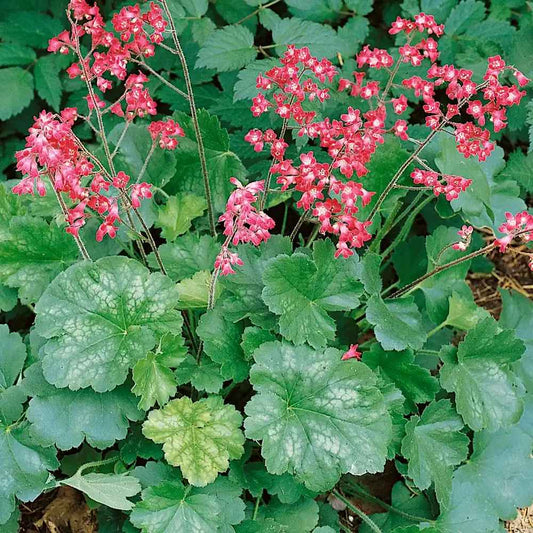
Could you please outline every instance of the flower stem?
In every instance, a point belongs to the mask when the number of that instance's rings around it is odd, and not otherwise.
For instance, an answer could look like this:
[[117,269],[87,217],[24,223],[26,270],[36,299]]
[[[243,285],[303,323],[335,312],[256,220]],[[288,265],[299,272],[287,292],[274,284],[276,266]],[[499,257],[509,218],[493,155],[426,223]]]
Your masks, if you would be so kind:
[[198,120],[198,117],[191,80],[188,68],[187,61],[178,38],[175,25],[166,0],[161,0],[162,5],[167,17],[168,22],[170,27],[170,31],[176,51],[181,63],[183,71],[190,108],[191,116],[196,137],[201,168],[204,184],[208,213],[208,217],[211,234],[216,237],[216,227],[211,190],[203,140]]
[[417,522],[425,522],[432,523],[433,521],[427,518],[410,514],[403,511],[391,505],[390,505],[366,491],[364,488],[357,484],[349,481],[349,487],[355,491],[357,495],[361,496],[370,502],[375,503],[384,509],[392,512],[409,520]]
[[478,256],[486,254],[496,247],[495,242],[469,254],[440,266],[425,274],[406,286],[392,294],[390,298],[398,298],[407,294],[414,290],[423,282],[427,279],[441,272]]
[[332,494],[346,505],[347,508],[356,515],[364,522],[367,524],[374,533],[382,533],[382,530],[368,516],[340,493],[337,489],[333,489]]

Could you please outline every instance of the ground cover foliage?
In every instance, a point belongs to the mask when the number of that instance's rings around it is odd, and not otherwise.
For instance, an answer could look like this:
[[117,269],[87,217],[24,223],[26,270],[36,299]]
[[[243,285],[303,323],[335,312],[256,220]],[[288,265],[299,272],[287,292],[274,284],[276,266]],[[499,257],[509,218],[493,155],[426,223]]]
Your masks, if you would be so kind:
[[[495,254],[507,254],[531,265],[533,165],[532,138],[533,13],[527,1],[369,0],[160,0],[152,2],[29,0],[23,4],[0,0],[4,15],[0,28],[1,135],[0,168],[0,474],[0,530],[18,532],[21,506],[45,495],[82,493],[99,532],[218,532],[257,533],[295,532],[470,533],[496,533],[533,501],[533,302],[520,291],[501,289],[502,309],[497,318],[476,303],[466,276],[491,272]],[[368,479],[379,479],[385,468],[395,472],[386,502],[375,499]],[[377,502],[381,512],[365,513],[360,501]]]

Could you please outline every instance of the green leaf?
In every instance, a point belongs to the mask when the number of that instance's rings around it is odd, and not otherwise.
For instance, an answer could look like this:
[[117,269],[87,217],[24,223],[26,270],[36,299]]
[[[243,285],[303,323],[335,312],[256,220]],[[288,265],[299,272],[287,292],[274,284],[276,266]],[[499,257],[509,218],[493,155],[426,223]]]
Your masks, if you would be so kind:
[[290,238],[277,235],[273,235],[269,240],[256,247],[250,244],[239,245],[237,251],[244,264],[235,268],[236,274],[228,276],[221,281],[228,296],[224,297],[222,304],[229,320],[237,321],[247,317],[255,324],[269,329],[275,326],[275,320],[260,296],[264,287],[263,274],[268,264],[276,257],[281,254],[290,254],[292,250]]
[[520,150],[516,150],[510,154],[505,168],[499,175],[499,177],[518,181],[525,190],[527,192],[533,192],[533,152],[526,155]]
[[[118,155],[124,162],[126,167],[124,170],[131,176],[132,180],[136,180],[140,173],[143,167],[148,154],[152,145],[152,141],[146,125],[136,124],[130,124],[120,144],[118,151]],[[142,179],[159,187],[162,187],[169,182],[176,170],[176,157],[173,151],[163,150],[156,146],[147,166]],[[108,138],[111,145],[115,147],[123,132],[125,126],[124,123],[120,123],[110,132]],[[177,151],[181,150],[181,142],[178,146]]]
[[262,440],[262,452],[268,472],[275,474],[290,473],[312,490],[323,491],[330,489],[338,480],[341,474],[349,472],[358,475],[368,472],[377,472],[383,468],[391,435],[391,423],[383,397],[376,387],[376,378],[367,366],[357,361],[341,361],[341,351],[331,348],[318,352],[307,346],[294,346],[288,343],[270,342],[262,345],[254,353],[255,364],[249,376],[257,393],[246,406],[245,411],[248,417],[245,421],[246,434],[249,439]]
[[204,486],[214,481],[218,473],[227,470],[230,459],[238,459],[243,453],[244,437],[240,428],[242,418],[232,405],[224,405],[222,397],[212,396],[195,402],[186,397],[170,401],[163,409],[150,412],[147,420],[143,425],[143,433],[155,442],[162,443],[166,459],[170,464],[180,467],[184,475],[191,484],[197,486]]
[[[208,235],[199,236],[193,233],[188,233],[178,238],[175,242],[161,245],[158,250],[170,278],[177,281],[192,277],[196,273],[203,270],[212,271],[216,257],[220,250],[220,246],[214,238]],[[151,267],[157,268],[157,264],[153,252],[149,257],[149,263]]]
[[412,350],[406,350],[399,352],[389,352],[385,351],[379,346],[375,344],[370,351],[364,353],[363,360],[370,368],[377,369],[399,388],[406,399],[414,403],[423,403],[428,402],[434,399],[436,393],[440,388],[437,379],[432,376],[426,368],[414,363],[415,358]]
[[373,0],[347,0],[346,3],[347,7],[355,12],[360,15],[365,15],[371,12],[373,4]]
[[25,216],[11,218],[6,238],[0,239],[0,281],[10,287],[17,288],[19,292],[19,297],[23,303],[36,302],[53,279],[62,271],[77,260],[79,253],[74,240],[63,228],[56,226],[53,222],[49,225],[44,219]]
[[55,450],[50,448],[46,449],[38,446],[29,439],[24,427],[20,426],[14,429],[9,429],[0,425],[0,470],[3,474],[0,486],[0,524],[5,523],[15,509],[15,496],[22,501],[30,501],[36,498],[45,488],[49,475],[49,471],[55,470],[59,464],[55,456]]
[[[235,189],[229,180],[232,176],[240,179],[245,178],[246,170],[238,157],[230,148],[229,136],[226,130],[221,127],[218,117],[210,114],[202,108],[198,112],[198,120],[204,144],[206,161],[215,209],[218,212],[224,212],[228,195]],[[176,165],[177,173],[169,187],[173,193],[179,191],[192,192],[199,196],[204,196],[203,177],[198,152],[196,137],[191,118],[185,113],[178,112],[173,115],[183,128],[186,136],[182,139],[176,154]]]
[[[466,261],[456,266],[447,269],[425,280],[419,287],[425,295],[427,312],[432,321],[438,324],[444,321],[449,311],[448,300],[454,291],[466,296],[471,293],[464,280],[470,267],[470,261]],[[426,238],[426,249],[428,260],[427,272],[433,271],[436,267],[463,256],[464,252],[454,250],[450,245],[457,242],[459,238],[457,234],[458,228],[452,227],[439,226],[432,234]]]
[[338,17],[338,13],[342,8],[342,0],[286,0],[290,13],[295,16],[307,20],[311,20],[317,22],[322,22],[334,19]]
[[[209,271],[204,270],[195,273],[192,277],[181,281],[177,286],[179,293],[179,302],[178,307],[181,309],[205,309],[208,303],[208,299],[212,276]],[[222,290],[222,286],[216,284],[214,294],[214,301],[216,302]]]
[[30,432],[33,438],[40,444],[46,446],[54,444],[61,450],[66,450],[80,446],[85,439],[93,447],[104,449],[111,446],[117,441],[126,437],[129,422],[142,419],[142,414],[136,407],[135,399],[127,386],[119,387],[112,391],[100,394],[90,390],[72,391],[68,389],[59,389],[51,385],[43,378],[40,364],[35,364],[26,371],[22,386],[26,393],[31,397],[26,416],[31,425]]
[[32,74],[19,67],[0,68],[0,84],[3,90],[3,96],[0,102],[0,120],[7,120],[12,116],[17,114],[23,109],[28,106],[33,98],[33,79]]
[[341,44],[336,32],[329,25],[324,25],[294,17],[290,18],[281,19],[272,27],[272,39],[277,46],[276,49],[278,55],[282,55],[287,45],[292,44],[299,48],[305,46],[309,47],[311,53],[319,58],[325,57],[329,58],[333,58],[340,49]]
[[416,350],[421,349],[427,338],[422,322],[422,317],[412,297],[390,300],[384,300],[375,294],[369,299],[366,312],[366,319],[375,326],[374,331],[377,339],[386,351],[393,350],[399,351],[409,348]]
[[281,335],[298,345],[307,342],[316,348],[325,346],[328,340],[334,340],[336,330],[335,321],[328,315],[327,311],[351,310],[357,307],[363,286],[357,280],[357,259],[355,255],[347,259],[335,259],[334,254],[334,247],[330,240],[315,241],[313,252],[313,259],[302,253],[296,253],[291,256],[281,255],[269,263],[263,275],[264,289],[261,296],[272,312],[280,315],[279,324]]
[[524,346],[521,340],[515,338],[513,330],[500,330],[496,321],[490,317],[481,322],[473,329],[469,331],[464,340],[457,349],[451,346],[445,347],[441,353],[444,364],[440,372],[441,385],[448,391],[455,392],[456,408],[468,425],[475,431],[483,429],[495,430],[516,423],[522,414],[523,404],[519,394],[517,378],[511,369],[510,364],[519,359],[524,351]]
[[257,95],[256,81],[258,74],[264,74],[265,72],[278,65],[278,59],[268,58],[254,61],[246,66],[245,68],[239,71],[237,80],[234,86],[234,94],[233,99],[234,101],[245,100],[249,100]]
[[19,9],[24,6],[18,6],[19,8],[15,11],[7,14],[0,23],[0,32],[3,41],[18,43],[35,48],[46,48],[50,38],[58,34],[64,29],[59,18],[54,18],[46,14],[35,11],[27,11]]
[[15,332],[10,332],[7,324],[0,324],[0,392],[13,385],[22,371],[26,356],[26,347],[19,333]]
[[14,385],[22,371],[26,358],[26,347],[22,340],[21,336],[15,332],[10,333],[7,325],[2,324],[0,327],[0,423],[9,424],[17,420],[21,415],[23,411],[23,404],[26,399],[26,395],[19,385]]
[[[431,519],[432,517],[429,501],[423,493],[416,494],[402,482],[398,481],[393,485],[391,493],[391,502],[392,506],[405,513],[423,518]],[[376,513],[369,516],[379,527],[383,533],[396,532],[402,532],[402,529],[396,529],[403,526],[407,526],[413,523],[411,520],[393,511],[383,513]],[[360,527],[360,533],[372,533],[372,530],[364,522]]]
[[[128,433],[127,438],[119,443],[120,455],[121,460],[127,465],[131,465],[136,462],[139,458],[147,460],[152,459],[158,460],[163,458],[163,454],[162,447],[143,436],[140,424],[133,424]],[[151,461],[146,464],[156,464]],[[135,472],[135,477],[138,477]],[[169,465],[167,468],[171,468]]]
[[207,12],[208,6],[208,0],[172,0],[169,2],[169,6],[176,5],[180,6],[192,17],[202,17]]
[[33,49],[19,44],[1,43],[0,46],[0,66],[26,65],[33,62],[36,58],[36,55]]
[[275,499],[267,506],[260,507],[258,515],[259,519],[274,520],[280,527],[281,531],[289,531],[292,533],[306,533],[312,531],[318,523],[319,515],[319,510],[317,502],[310,498],[302,498],[295,503],[289,505],[283,504]]
[[55,111],[59,111],[62,93],[63,88],[59,76],[59,71],[63,68],[63,64],[57,60],[57,56],[50,55],[39,58],[35,65],[34,71],[35,85],[38,95],[48,103]]
[[441,533],[466,533],[477,531],[485,533],[499,533],[502,529],[499,519],[512,520],[516,517],[516,507],[528,507],[533,499],[533,474],[532,461],[530,453],[533,441],[518,425],[508,429],[492,433],[485,431],[474,434],[474,451],[468,462],[454,473],[450,503],[438,519],[436,525]]
[[381,256],[372,252],[367,252],[363,257],[361,261],[358,265],[358,277],[364,285],[365,292],[371,295],[380,293],[382,289],[382,282],[380,274],[380,268],[382,260]]
[[198,217],[202,216],[207,206],[205,199],[196,195],[184,193],[180,193],[169,198],[163,207],[158,210],[158,217],[156,225],[162,229],[162,237],[168,241],[173,241],[180,235],[187,232],[190,229],[192,220]]
[[135,384],[131,391],[141,398],[139,402],[139,408],[145,410],[150,409],[156,402],[161,406],[165,404],[176,392],[177,388],[177,383],[174,374],[170,368],[161,362],[161,358],[155,353],[149,352],[145,358],[138,361],[133,368],[133,379]]
[[243,328],[242,324],[234,323],[229,320],[225,315],[224,309],[218,306],[213,309],[208,311],[201,317],[196,331],[199,337],[203,342],[205,353],[215,362],[221,365],[221,374],[223,378],[227,380],[232,379],[237,382],[244,380],[247,377],[249,368],[240,345]]
[[427,405],[420,417],[415,415],[410,418],[405,427],[406,434],[402,442],[402,453],[408,461],[408,473],[415,483],[417,487],[423,490],[428,489],[433,482],[440,505],[446,507],[451,489],[453,468],[464,461],[468,455],[469,437],[461,432],[464,424],[460,416],[456,413],[449,400],[441,400]]
[[520,361],[515,364],[520,372],[520,376],[524,379],[529,390],[533,390],[533,302],[526,296],[513,290],[506,291],[502,290],[501,293],[503,308],[499,323],[502,328],[513,330],[517,338],[524,342],[526,350]]
[[462,0],[452,10],[445,23],[446,33],[449,35],[461,34],[473,27],[484,19],[485,15],[485,7],[483,2],[472,0]]
[[367,18],[355,15],[349,18],[344,25],[337,30],[340,43],[340,52],[346,59],[354,55],[359,52],[361,45],[369,35],[369,22]]
[[75,475],[65,480],[61,480],[61,484],[70,486],[84,493],[93,500],[103,504],[110,508],[128,511],[133,508],[133,504],[128,498],[133,497],[141,491],[141,487],[139,481],[134,477],[126,473],[120,474],[113,474],[91,473],[82,475],[81,468]]
[[259,327],[252,326],[245,329],[242,335],[242,339],[241,346],[247,359],[251,359],[253,353],[259,346],[265,342],[276,340],[276,336],[270,331],[259,328]]
[[130,516],[132,523],[144,533],[174,533],[179,532],[224,533],[234,530],[231,526],[240,522],[244,519],[244,503],[239,497],[240,489],[231,488],[219,478],[214,484],[201,489],[191,486],[184,487],[179,481],[165,482],[154,487],[150,487],[142,492],[142,501],[136,504]]
[[61,274],[50,284],[36,306],[36,333],[48,339],[43,348],[43,374],[49,382],[59,387],[68,387],[73,390],[91,386],[97,393],[111,390],[125,381],[130,368],[156,344],[156,334],[180,331],[183,322],[179,312],[173,309],[178,299],[177,291],[170,279],[158,273],[151,273],[137,261],[120,256],[100,259],[93,263],[85,262],[76,264]]
[[257,52],[253,45],[254,37],[248,28],[241,25],[231,25],[215,31],[207,38],[200,49],[196,63],[196,68],[202,67],[215,69],[219,72],[231,71],[239,69],[245,66],[256,58]]
[[220,365],[211,360],[207,356],[203,357],[199,365],[193,356],[187,355],[183,362],[177,367],[175,374],[179,384],[191,383],[194,388],[201,391],[205,391],[209,393],[216,393],[220,391],[224,382],[224,379],[221,374],[221,369]]
[[446,325],[452,326],[462,330],[468,330],[474,327],[482,320],[490,316],[486,310],[476,305],[472,296],[466,297],[454,291],[448,300],[449,304],[449,308],[448,315],[445,321]]

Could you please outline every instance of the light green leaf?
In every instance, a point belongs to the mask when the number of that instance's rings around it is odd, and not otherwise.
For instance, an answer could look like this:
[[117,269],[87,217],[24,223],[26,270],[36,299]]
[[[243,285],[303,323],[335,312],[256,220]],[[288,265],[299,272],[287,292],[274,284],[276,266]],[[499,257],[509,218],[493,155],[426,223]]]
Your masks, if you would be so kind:
[[177,388],[177,383],[174,374],[170,368],[161,362],[160,358],[157,353],[149,352],[145,358],[138,361],[133,368],[133,379],[135,384],[131,392],[141,397],[139,404],[139,409],[148,410],[157,402],[161,406],[165,404],[176,392]]
[[97,393],[111,390],[125,381],[129,369],[156,344],[156,335],[171,332],[175,333],[181,331],[182,319],[178,311],[174,310],[178,297],[177,291],[170,279],[158,273],[151,273],[137,261],[120,256],[100,259],[93,263],[85,262],[76,264],[61,274],[50,284],[36,306],[36,332],[48,340],[43,348],[43,374],[49,382],[59,387],[68,387],[73,390],[91,386]]
[[440,372],[441,385],[448,391],[455,392],[456,408],[468,425],[476,431],[483,429],[495,430],[516,423],[522,414],[523,405],[519,392],[517,378],[511,369],[510,364],[519,359],[524,351],[524,345],[521,340],[515,338],[513,330],[501,330],[494,319],[488,318],[481,322],[473,329],[469,331],[464,340],[457,349],[451,346],[443,348],[441,354],[444,364]]
[[357,266],[358,276],[362,282],[365,290],[369,295],[378,294],[382,291],[382,282],[380,274],[380,268],[382,260],[381,256],[372,252],[367,252],[363,257]]
[[[190,232],[178,238],[175,242],[163,244],[159,248],[160,255],[168,273],[169,277],[176,281],[180,281],[191,277],[196,273],[203,270],[211,271],[213,269],[215,260],[220,250],[220,246],[214,238],[208,235],[199,236]],[[149,265],[157,269],[157,264],[153,252],[149,257]]]
[[421,349],[427,338],[423,327],[421,315],[412,297],[390,300],[382,300],[379,296],[375,295],[369,299],[366,314],[367,320],[375,326],[374,332],[377,339],[385,350],[395,350],[399,351],[409,348],[416,350]]
[[449,308],[448,315],[445,321],[447,325],[463,330],[468,330],[474,327],[482,320],[490,316],[486,310],[476,305],[472,296],[466,297],[454,291],[448,300],[449,304]]
[[33,49],[19,44],[3,43],[0,46],[0,66],[26,65],[33,62],[36,58],[36,55]]
[[276,340],[276,336],[272,332],[255,326],[246,327],[242,335],[242,339],[241,346],[247,359],[251,359],[253,353],[259,346],[265,342]]
[[399,352],[392,352],[384,351],[380,346],[375,344],[370,351],[364,353],[363,362],[373,369],[377,369],[401,390],[405,398],[414,403],[423,403],[428,402],[434,399],[436,393],[440,388],[437,379],[432,376],[427,369],[422,367],[414,362],[415,358],[412,350],[406,350]]
[[28,106],[33,98],[33,76],[27,71],[19,67],[0,68],[0,85],[2,86],[3,94],[0,104],[0,120],[7,120],[12,116],[17,114],[23,109]]
[[207,311],[200,319],[196,331],[199,337],[203,342],[205,353],[215,362],[221,365],[221,374],[223,378],[227,380],[232,379],[237,382],[244,380],[248,376],[249,365],[246,361],[240,343],[244,325],[231,322],[226,316],[224,310],[218,305],[214,309]]
[[205,199],[193,194],[180,193],[169,198],[163,207],[159,208],[156,225],[162,229],[162,237],[168,241],[173,241],[180,235],[187,232],[190,229],[192,220],[198,217],[202,216],[207,206]]
[[93,447],[103,449],[111,446],[117,441],[126,437],[129,422],[142,419],[143,414],[137,409],[135,399],[127,386],[119,387],[109,392],[98,394],[91,390],[72,391],[68,389],[59,389],[49,384],[42,376],[41,364],[36,363],[27,370],[22,385],[24,390],[31,399],[25,416],[30,423],[30,433],[37,443],[47,446],[54,444],[61,450],[66,450],[80,446],[85,439]]
[[186,397],[170,401],[163,409],[150,412],[147,420],[143,425],[143,434],[155,442],[162,443],[166,459],[170,464],[180,467],[184,475],[191,484],[197,486],[204,486],[214,481],[218,474],[228,468],[229,460],[239,458],[243,452],[244,437],[240,428],[242,418],[232,405],[224,405],[222,397],[212,396],[195,402]]
[[11,218],[9,228],[5,239],[0,240],[0,281],[10,287],[18,288],[19,297],[23,303],[36,302],[50,282],[62,271],[77,260],[79,253],[74,240],[63,228],[56,226],[53,222],[49,225],[44,219],[26,216]]
[[278,60],[271,58],[254,61],[246,66],[245,68],[239,71],[237,80],[234,86],[234,94],[233,99],[234,101],[245,100],[249,100],[257,95],[256,81],[258,74],[263,74],[278,64]]
[[134,477],[126,473],[120,474],[113,474],[91,473],[82,475],[81,468],[75,475],[65,480],[61,480],[61,484],[70,486],[84,493],[93,500],[103,504],[110,508],[128,511],[132,509],[134,504],[128,498],[133,497],[141,491],[141,487],[139,481]]
[[351,310],[357,307],[362,290],[362,285],[357,279],[357,259],[355,255],[347,259],[335,259],[334,254],[334,247],[330,240],[315,241],[313,252],[313,259],[302,253],[296,253],[291,256],[281,255],[269,263],[263,275],[264,289],[261,296],[272,312],[280,315],[279,324],[281,335],[298,345],[307,342],[316,348],[325,346],[328,340],[334,340],[336,330],[335,321],[328,315],[327,311]]
[[299,48],[305,46],[309,47],[311,53],[319,58],[325,57],[330,58],[334,57],[341,47],[341,44],[336,32],[329,25],[324,25],[294,17],[282,19],[272,27],[272,36],[274,43],[278,45],[276,48],[278,55],[282,55],[288,44],[293,44]]
[[[181,309],[205,309],[208,303],[208,299],[212,276],[209,271],[204,270],[195,273],[192,277],[181,281],[177,286],[179,293],[179,300],[178,307]],[[214,299],[215,303],[223,288],[218,283],[215,287]]]
[[427,405],[420,417],[415,415],[410,418],[405,427],[406,434],[402,442],[402,453],[408,461],[408,473],[419,489],[426,490],[433,482],[440,505],[445,507],[450,495],[452,480],[452,475],[454,467],[464,461],[468,455],[469,437],[461,432],[464,424],[460,416],[454,410],[449,400],[441,400]]
[[307,346],[294,346],[288,343],[270,342],[262,345],[254,353],[255,364],[249,377],[257,393],[246,406],[245,411],[248,417],[245,421],[246,434],[249,439],[262,440],[262,452],[268,472],[275,474],[290,473],[312,490],[323,491],[330,489],[338,480],[342,473],[360,474],[380,471],[383,467],[391,434],[391,421],[382,395],[376,387],[376,378],[367,366],[357,361],[341,361],[341,351],[331,348],[318,352]]
[[200,49],[196,63],[196,68],[202,67],[215,69],[219,72],[231,71],[239,69],[245,66],[256,58],[257,52],[253,46],[254,37],[248,28],[241,25],[230,25],[219,30],[215,30],[206,40]]
[[267,506],[260,507],[258,515],[259,519],[274,520],[280,526],[281,531],[285,531],[284,527],[292,533],[306,533],[311,531],[317,526],[319,517],[319,508],[317,502],[310,498],[302,498],[298,501],[289,505],[283,504],[275,499]]
[[36,498],[45,487],[49,476],[49,471],[55,470],[59,464],[55,456],[55,450],[51,448],[46,449],[36,445],[29,438],[25,426],[20,426],[13,429],[8,429],[0,425],[0,472],[2,472],[2,483],[0,483],[0,524],[5,523],[15,509],[15,496],[22,501],[30,501]]
[[[130,124],[127,131],[122,140],[118,151],[118,155],[124,162],[126,167],[124,171],[131,176],[132,180],[135,181],[139,175],[143,167],[148,154],[152,145],[152,141],[146,125],[136,124]],[[176,157],[174,151],[162,150],[157,145],[143,175],[142,180],[161,187],[168,183],[174,174],[176,169]],[[124,123],[120,123],[110,132],[108,138],[111,145],[115,147],[123,132],[124,127]],[[177,151],[181,150],[181,141],[178,146]]]
[[240,522],[244,519],[244,503],[239,497],[241,490],[230,486],[219,478],[215,483],[204,488],[198,488],[190,485],[185,487],[178,481],[168,481],[147,489],[142,494],[142,501],[136,504],[131,514],[130,521],[144,533],[175,533],[179,532],[202,533],[228,533],[233,530],[231,526]]

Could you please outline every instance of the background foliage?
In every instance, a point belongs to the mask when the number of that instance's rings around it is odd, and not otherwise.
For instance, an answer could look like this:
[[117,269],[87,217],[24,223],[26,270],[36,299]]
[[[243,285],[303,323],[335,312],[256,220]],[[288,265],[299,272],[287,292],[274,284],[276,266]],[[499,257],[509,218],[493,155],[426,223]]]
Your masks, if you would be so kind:
[[[416,221],[404,219],[380,256],[377,247],[363,257],[332,264],[333,245],[325,240],[303,247],[312,228],[306,226],[295,253],[288,238],[277,235],[259,248],[244,246],[238,251],[245,264],[236,275],[221,281],[215,308],[207,312],[207,286],[219,244],[208,235],[197,145],[186,102],[152,76],[150,91],[187,133],[176,152],[159,152],[151,160],[144,178],[164,191],[144,207],[144,216],[155,229],[169,277],[154,273],[122,255],[132,253],[131,235],[123,231],[116,240],[90,245],[95,264],[77,263],[77,248],[62,226],[60,213],[52,195],[36,200],[11,196],[15,151],[22,148],[28,126],[42,108],[85,107],[83,83],[63,74],[69,58],[46,54],[47,40],[66,27],[64,0],[1,1],[0,46],[0,118],[2,125],[0,208],[0,309],[6,325],[0,327],[0,529],[17,531],[18,501],[26,502],[60,484],[78,488],[97,511],[102,532],[333,532],[345,527],[325,494],[339,481],[345,494],[362,494],[357,475],[382,471],[387,458],[394,466],[398,480],[391,493],[392,510],[370,516],[384,533],[426,530],[448,533],[501,531],[501,523],[532,502],[533,402],[527,387],[533,386],[533,303],[517,291],[502,291],[503,309],[498,322],[475,303],[465,279],[468,271],[489,272],[493,263],[478,259],[434,276],[407,298],[389,301],[384,293],[397,280],[403,286],[432,268],[440,250],[452,242],[463,221],[496,229],[507,211],[523,211],[533,188],[533,108],[529,97],[509,111],[509,128],[494,136],[500,145],[484,164],[462,158],[447,135],[437,135],[426,153],[442,172],[470,177],[475,184],[456,201],[428,203]],[[223,210],[230,188],[228,177],[250,180],[263,178],[270,162],[242,140],[253,123],[249,108],[257,74],[268,69],[286,45],[308,46],[314,55],[331,58],[348,77],[355,68],[353,57],[364,41],[383,48],[395,47],[385,28],[399,15],[410,16],[424,10],[446,25],[446,35],[440,40],[441,64],[452,62],[482,76],[487,56],[499,54],[533,79],[533,14],[526,0],[410,0],[391,2],[364,0],[283,0],[261,5],[257,0],[171,0],[171,6],[191,69],[217,214]],[[122,169],[138,175],[150,144],[144,125],[131,126],[116,156]],[[372,162],[373,190],[382,191],[406,153],[397,139],[390,139]],[[173,55],[160,49],[149,65],[184,89],[181,67]],[[279,226],[295,224],[298,214],[292,201],[281,195],[268,205]],[[201,366],[193,358],[195,348],[180,335],[182,320],[174,302],[188,314],[205,353]],[[361,363],[339,361],[343,350],[358,338],[369,341]],[[334,116],[351,104],[343,93],[316,108],[319,117]],[[384,205],[385,216],[413,200],[415,193],[401,191]],[[123,126],[116,117],[106,116],[112,147]],[[280,122],[263,115],[252,126],[279,128]],[[91,145],[93,133],[84,125],[75,127],[77,135]],[[127,2],[100,1],[108,15]],[[86,243],[92,243],[95,227],[88,224]],[[354,409],[354,394],[365,400]],[[172,397],[192,393],[202,398]]]

